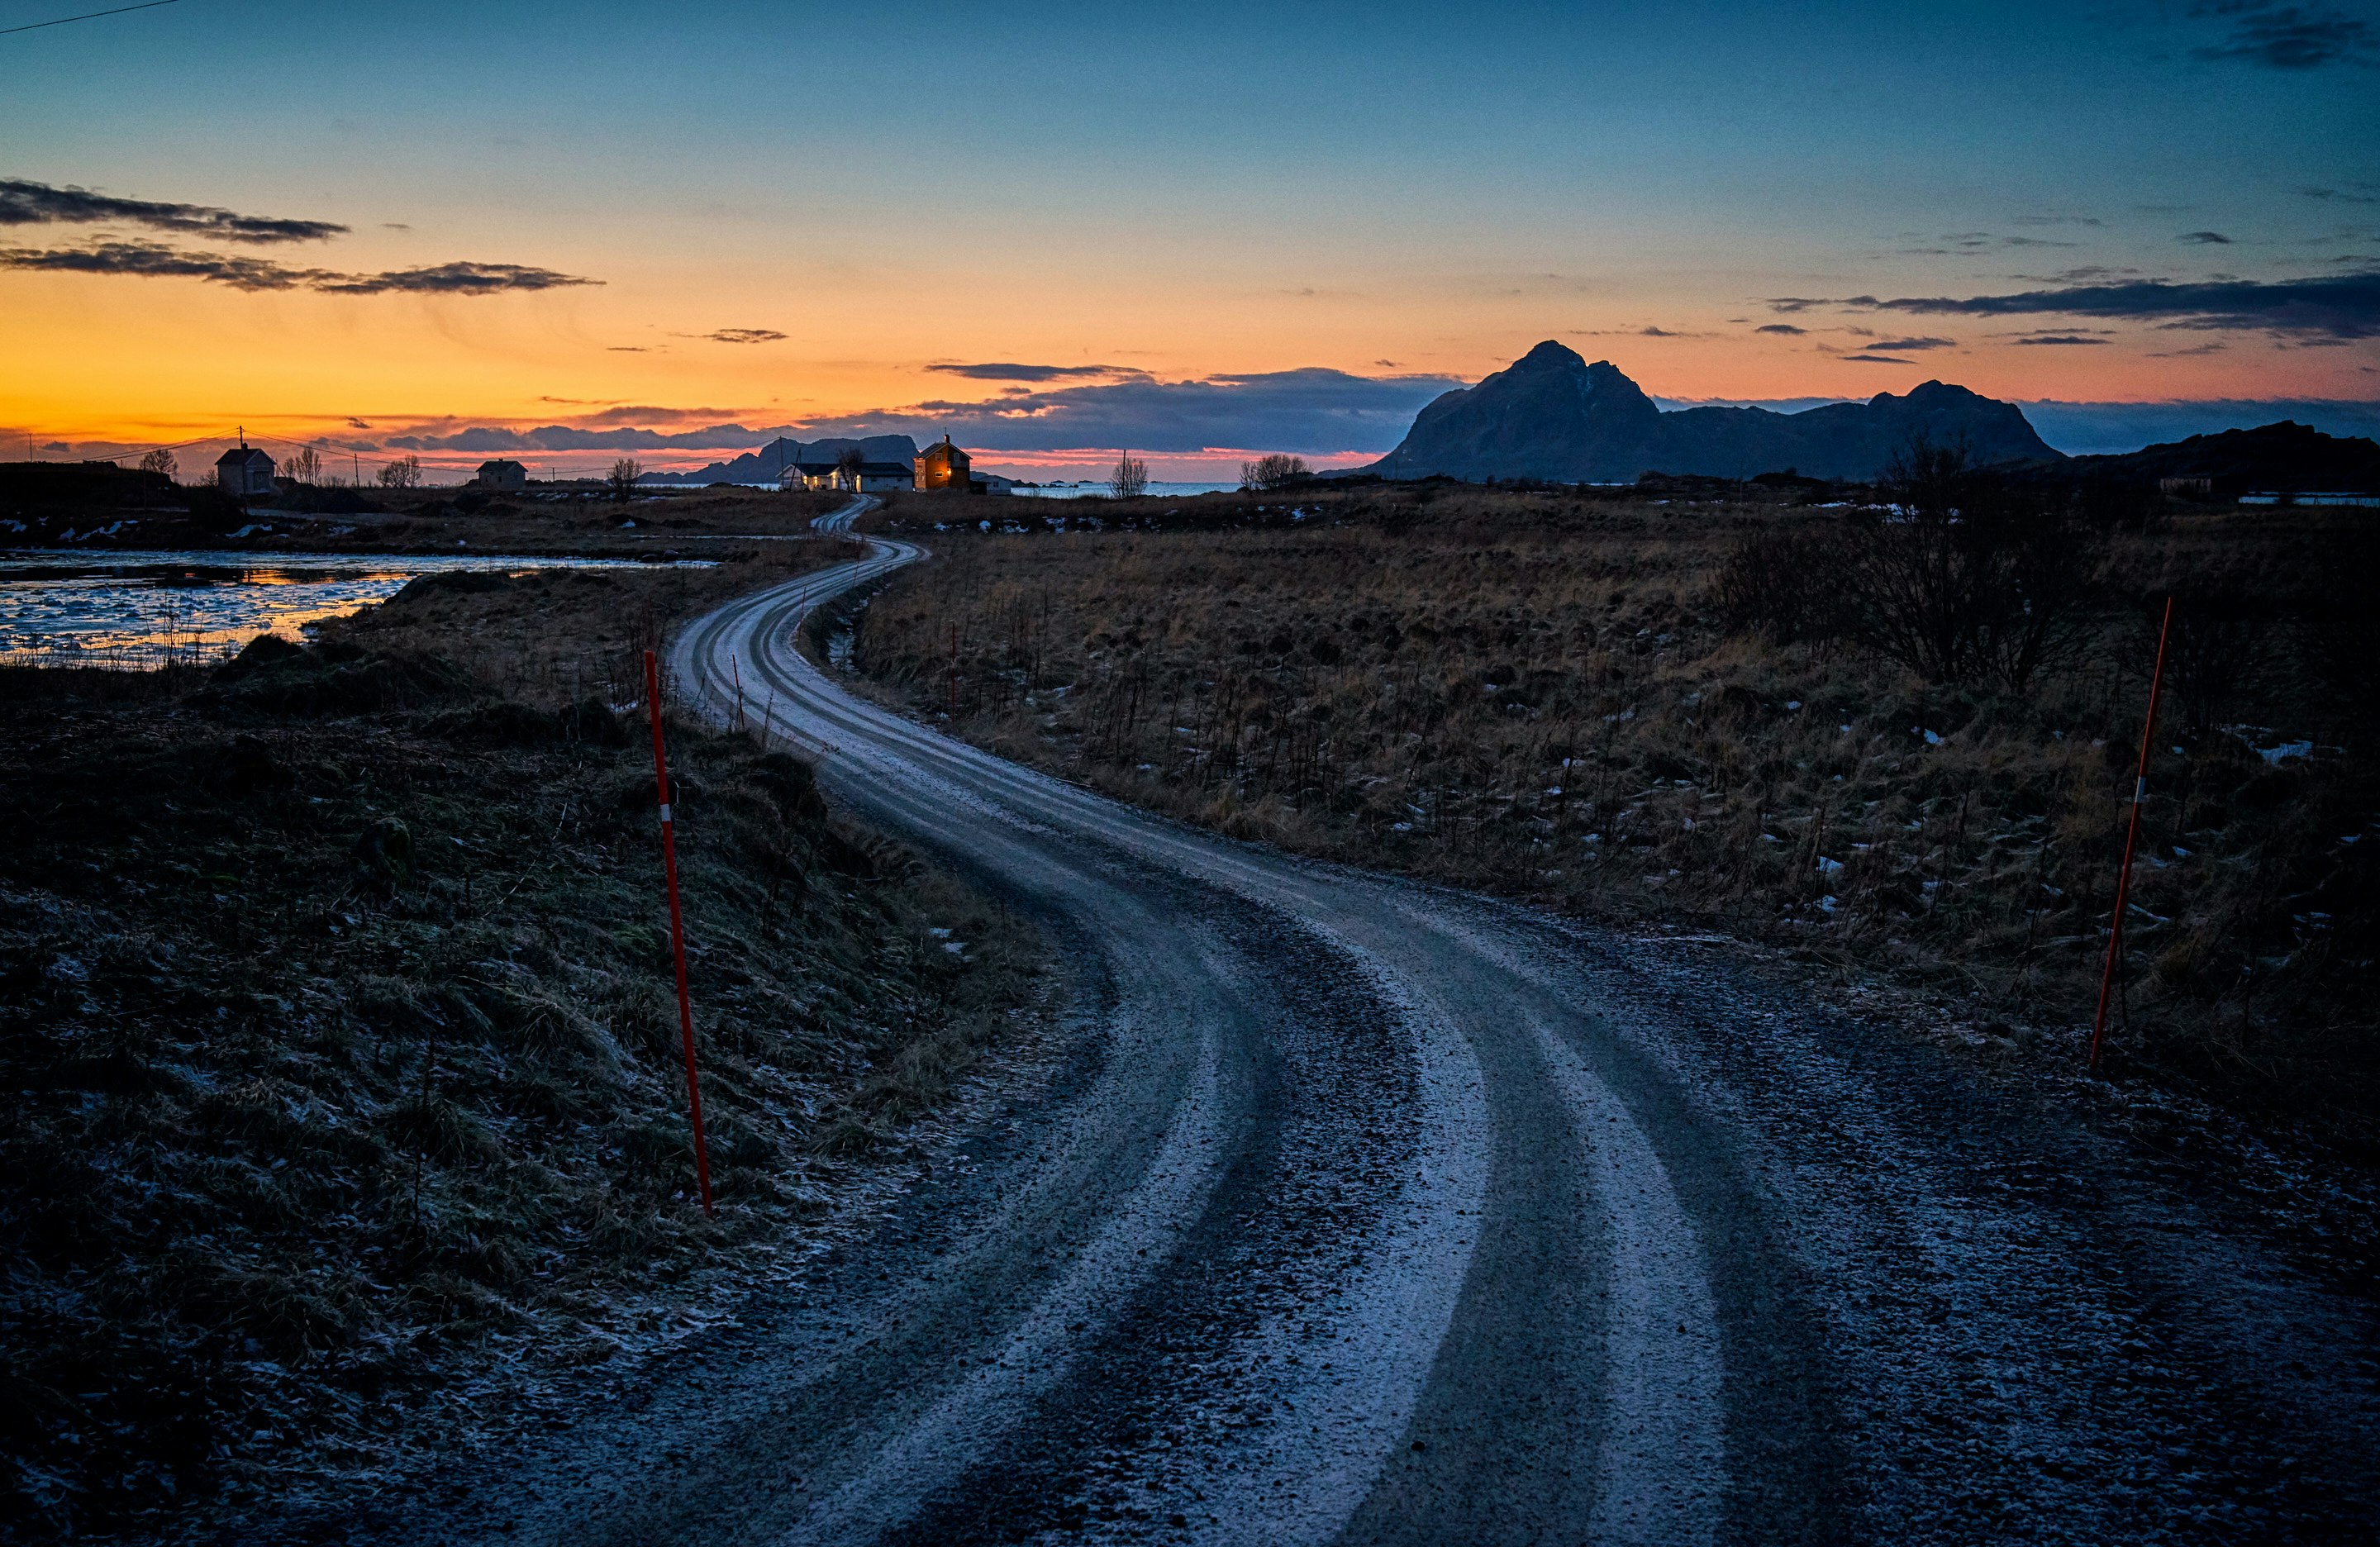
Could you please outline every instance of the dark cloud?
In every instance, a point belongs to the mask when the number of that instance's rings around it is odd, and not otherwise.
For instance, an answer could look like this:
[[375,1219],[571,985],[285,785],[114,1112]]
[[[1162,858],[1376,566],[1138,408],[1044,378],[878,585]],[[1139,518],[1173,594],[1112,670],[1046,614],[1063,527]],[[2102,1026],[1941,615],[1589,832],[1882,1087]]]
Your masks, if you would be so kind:
[[2224,18],[2233,22],[2231,33],[2222,43],[2192,50],[2193,56],[2204,62],[2242,61],[2279,69],[2304,70],[2338,64],[2367,67],[2374,62],[2374,39],[2369,23],[2325,6],[2279,6],[2269,0],[2219,0],[2193,10],[2193,16]]
[[681,422],[706,422],[715,426],[732,419],[744,410],[716,408],[674,408],[661,406],[614,403],[581,418],[581,424],[629,423],[638,420],[667,420]]
[[2301,190],[2303,196],[2319,201],[2348,202],[2361,204],[2380,204],[2380,195],[2371,195],[2325,188],[2308,188]]
[[119,242],[69,250],[0,249],[0,268],[150,277],[189,277],[249,291],[307,289],[324,293],[365,295],[396,293],[483,295],[517,290],[532,291],[602,283],[537,267],[461,262],[370,274],[286,265],[271,260],[233,255],[182,251],[151,243]]
[[[1932,239],[1945,245],[1905,248],[1897,250],[1904,255],[1950,256],[1974,254],[1997,248],[2074,248],[2082,244],[2071,240],[2025,236],[2005,236],[1984,232],[1945,234]],[[2077,217],[2038,217],[2034,224],[2100,224]]]
[[1903,359],[1868,353],[1863,353],[1838,357],[1841,359],[1852,362],[1876,363],[1887,363],[1900,365],[1908,365],[1915,362]]
[[0,225],[123,222],[156,230],[200,235],[239,243],[263,245],[327,239],[349,232],[346,225],[328,222],[244,215],[218,207],[116,198],[73,187],[59,188],[23,179],[0,178]]
[[805,433],[851,435],[905,432],[930,439],[948,428],[965,444],[994,451],[1101,449],[1127,445],[1137,451],[1174,455],[1226,448],[1267,448],[1310,454],[1383,451],[1394,445],[1423,406],[1461,381],[1435,375],[1359,376],[1324,367],[1166,383],[1143,375],[1107,384],[1068,384],[1024,395],[1005,395],[988,403],[934,402],[810,424]]
[[781,332],[764,328],[723,328],[700,336],[712,341],[729,344],[759,344],[784,340],[788,335]]
[[944,362],[927,365],[926,371],[978,380],[1032,382],[1141,373],[1127,368],[1099,364],[1069,366],[1038,365],[1009,362]]
[[333,271],[294,267],[266,259],[180,251],[152,243],[118,242],[68,250],[0,249],[0,268],[21,270],[156,277],[192,277],[248,291],[288,290],[347,277]]
[[1806,335],[1808,330],[1796,325],[1781,323],[1771,323],[1759,326],[1755,329],[1755,333],[1796,336]]
[[1775,311],[1786,314],[1795,314],[1815,308],[1834,305],[1842,303],[1816,298],[1769,298],[1765,301]]
[[793,426],[753,427],[730,422],[681,432],[660,432],[631,426],[580,426],[549,425],[519,430],[490,426],[472,426],[444,432],[423,432],[388,437],[383,449],[478,453],[528,451],[691,450],[699,451],[748,447],[794,432]]
[[[969,448],[985,452],[1104,451],[1125,445],[1143,453],[1192,454],[1216,449],[1277,449],[1309,455],[1388,450],[1428,401],[1463,382],[1433,375],[1364,377],[1329,369],[1310,368],[1164,384],[1146,376],[1111,383],[1069,383],[1045,390],[1004,394],[989,401],[932,401],[792,425],[753,427],[732,421],[674,431],[590,422],[534,427],[456,426],[392,437],[386,449],[488,454],[510,451],[650,451],[747,449],[783,434],[805,440],[905,432],[923,442],[949,431]],[[703,412],[643,407],[609,410],[601,418],[631,412],[652,418]]]
[[649,347],[607,347],[606,352],[652,352]]
[[2380,269],[2362,273],[2283,281],[2225,279],[2194,283],[2150,280],[1969,298],[1851,298],[1839,304],[1928,315],[2011,316],[2050,314],[2160,322],[2173,327],[2216,330],[2252,330],[2295,335],[2360,338],[2380,335]]
[[2232,239],[2222,234],[2210,230],[2200,230],[2182,234],[2178,239],[2185,242],[2212,245],[2230,245]]
[[350,427],[358,429],[368,429],[372,428],[369,422],[351,416],[346,421]]
[[2044,335],[2018,337],[2011,341],[2021,346],[2104,346],[2109,342],[2107,338],[2076,335]]
[[1878,353],[1901,353],[1956,347],[1956,341],[1942,337],[1923,336],[1876,340],[1865,346],[1869,351]]
[[346,294],[407,293],[483,295],[512,291],[539,291],[555,288],[599,285],[603,282],[538,267],[515,264],[456,262],[375,274],[341,275],[334,282],[317,284],[312,287],[328,292]]

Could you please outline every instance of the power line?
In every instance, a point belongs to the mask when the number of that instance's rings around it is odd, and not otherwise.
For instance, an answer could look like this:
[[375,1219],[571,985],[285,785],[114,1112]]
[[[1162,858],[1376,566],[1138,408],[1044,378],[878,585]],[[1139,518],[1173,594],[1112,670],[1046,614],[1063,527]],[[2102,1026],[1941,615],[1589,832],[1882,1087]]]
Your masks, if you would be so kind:
[[87,19],[91,19],[177,3],[179,0],[145,0],[144,4],[131,6],[10,28],[0,29],[0,36]]

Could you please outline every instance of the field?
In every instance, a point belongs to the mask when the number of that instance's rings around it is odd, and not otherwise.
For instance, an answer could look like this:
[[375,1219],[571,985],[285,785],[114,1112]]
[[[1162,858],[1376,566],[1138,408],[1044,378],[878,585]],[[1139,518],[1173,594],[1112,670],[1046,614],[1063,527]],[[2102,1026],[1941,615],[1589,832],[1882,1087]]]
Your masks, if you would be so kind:
[[783,537],[805,533],[811,518],[845,502],[847,495],[719,488],[640,495],[624,503],[585,492],[561,497],[447,487],[403,490],[298,489],[273,507],[239,508],[209,490],[185,492],[188,504],[102,509],[84,504],[42,505],[0,500],[0,531],[11,544],[48,547],[254,550],[340,553],[444,553],[461,547],[488,553],[638,557],[681,550],[702,554],[730,536]]
[[201,1526],[207,1506],[385,1488],[464,1426],[527,1422],[676,1337],[824,1247],[836,1206],[896,1155],[1032,993],[1033,937],[887,843],[831,821],[804,763],[747,738],[672,725],[692,985],[720,1213],[697,1208],[646,731],[635,710],[635,652],[676,616],[841,551],[804,542],[712,569],[431,577],[312,649],[261,644],[219,673],[2,672],[0,956],[15,1014],[1,1046],[0,1206],[13,1242],[0,1324],[7,1513],[61,1536]]
[[[2164,596],[2180,597],[2166,702],[2153,752],[2110,1065],[2243,1104],[2300,1114],[2363,1146],[2374,1097],[2375,771],[2371,620],[2347,582],[2375,553],[2362,516],[2289,511],[2078,512],[1976,558],[1959,523],[1888,522],[1871,512],[1427,487],[1176,502],[896,501],[884,524],[922,536],[938,556],[892,584],[862,615],[853,659],[870,679],[990,748],[1229,834],[1524,897],[1588,919],[1660,920],[1783,945],[1839,971],[1901,984],[1986,1054],[2074,1064],[2093,1014]],[[1989,559],[2013,600],[1947,657],[1837,609],[1888,586]]]

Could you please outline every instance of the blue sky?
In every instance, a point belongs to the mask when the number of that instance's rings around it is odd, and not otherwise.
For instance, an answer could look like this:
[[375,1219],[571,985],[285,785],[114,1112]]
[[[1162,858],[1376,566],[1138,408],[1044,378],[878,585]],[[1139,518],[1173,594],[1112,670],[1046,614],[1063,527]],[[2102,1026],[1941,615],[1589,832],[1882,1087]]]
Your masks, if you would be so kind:
[[[40,323],[1,351],[0,421],[74,443],[237,415],[520,426],[636,405],[694,423],[826,423],[1013,388],[934,369],[975,361],[1115,366],[1165,383],[1239,384],[1316,369],[1365,379],[1349,408],[1483,373],[1552,336],[1676,399],[1863,396],[1938,376],[2018,400],[2362,403],[2380,397],[2379,319],[2363,298],[2311,331],[2260,314],[1992,312],[1978,300],[2135,285],[2295,285],[2380,270],[2380,19],[2367,5],[1180,6],[391,6],[353,10],[245,0],[186,0],[153,10],[0,38],[0,178],[346,225],[324,243],[265,256],[353,278],[468,261],[599,282],[516,295],[233,289],[219,279],[112,270],[82,250],[124,231],[86,223],[0,225],[1,309]],[[185,362],[228,329],[248,345],[228,375]],[[0,0],[0,27],[79,7]],[[1125,432],[1133,379],[1090,423]],[[1280,421],[1257,417],[1224,438],[1257,448]],[[205,250],[199,236],[137,236]]]

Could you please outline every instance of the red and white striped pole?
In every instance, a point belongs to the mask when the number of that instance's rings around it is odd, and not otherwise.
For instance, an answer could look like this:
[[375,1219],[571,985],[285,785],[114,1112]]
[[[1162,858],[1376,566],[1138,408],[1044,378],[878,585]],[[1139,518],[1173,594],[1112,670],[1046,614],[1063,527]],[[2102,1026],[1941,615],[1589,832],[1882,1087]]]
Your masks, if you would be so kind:
[[714,1213],[707,1155],[707,1142],[700,1104],[674,838],[674,823],[661,715],[661,699],[656,653],[647,649],[644,657],[674,966],[676,993],[700,1199],[706,1217]]
[[2108,947],[2089,1051],[2089,1070],[2095,1074],[2101,1066],[2103,1039],[2112,994],[2114,973],[2121,946],[2134,851],[2141,825],[2145,792],[2145,774],[2151,752],[2174,602],[2169,595],[2165,607],[2146,718],[2141,737],[2140,752],[2126,842],[2116,896]]

